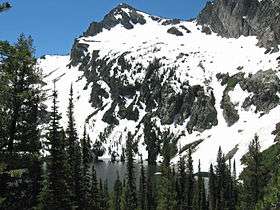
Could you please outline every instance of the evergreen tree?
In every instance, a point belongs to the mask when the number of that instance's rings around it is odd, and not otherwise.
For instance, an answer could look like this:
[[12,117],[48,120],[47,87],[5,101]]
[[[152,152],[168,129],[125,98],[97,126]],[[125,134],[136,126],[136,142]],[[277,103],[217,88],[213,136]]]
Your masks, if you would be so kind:
[[184,157],[180,157],[178,164],[178,177],[177,182],[178,188],[177,193],[178,205],[178,209],[181,210],[185,209],[187,206],[187,192],[186,194],[187,188],[187,181],[186,164],[185,159]]
[[161,174],[159,190],[157,210],[176,210],[177,208],[176,196],[174,179],[173,179],[170,167],[170,162],[171,156],[170,149],[171,149],[169,140],[165,139],[163,143],[162,151],[161,155],[163,156],[163,161],[161,167]]
[[91,182],[90,165],[91,161],[90,146],[90,140],[86,133],[86,129],[84,126],[84,132],[83,137],[81,141],[82,149],[82,177],[83,189],[83,193],[82,204],[83,202],[82,208],[86,210],[92,208],[90,207],[91,193]]
[[104,204],[104,208],[102,209],[107,210],[109,209],[109,202],[110,198],[108,188],[108,180],[106,179],[104,183],[104,202],[105,200]]
[[196,185],[195,196],[194,195],[193,209],[196,210],[206,210],[206,196],[205,191],[204,180],[201,173],[200,161],[199,159],[198,171],[197,175],[198,177]]
[[211,162],[209,173],[209,188],[208,186],[209,191],[208,198],[209,206],[209,210],[215,210],[216,204],[216,178],[213,167],[212,163]]
[[[43,95],[39,87],[42,81],[42,77],[40,72],[36,66],[36,60],[34,56],[34,50],[32,44],[32,39],[21,35],[15,45],[11,45],[7,42],[0,42],[0,126],[0,164],[5,164],[5,171],[18,170],[24,171],[23,175],[16,180],[8,176],[4,176],[0,177],[1,187],[4,190],[0,193],[7,196],[4,205],[12,205],[16,208],[30,208],[36,204],[36,199],[41,187],[41,156],[40,151],[41,147],[40,138],[39,125],[43,120],[41,113],[45,111],[42,103]],[[17,197],[16,201],[12,200]],[[13,196],[12,191],[15,193]]]
[[94,165],[92,165],[92,172],[91,189],[91,201],[90,199],[91,205],[90,203],[91,209],[97,210],[100,210],[101,209],[100,200],[100,194],[99,189],[98,182],[95,169]]
[[217,158],[217,164],[215,168],[216,172],[216,209],[219,210],[224,210],[226,205],[225,202],[226,202],[225,199],[226,187],[225,187],[227,183],[226,182],[226,165],[224,156],[222,152],[221,147],[219,147]]
[[243,201],[243,207],[249,209],[253,209],[258,201],[263,198],[264,191],[264,187],[266,182],[265,180],[265,176],[266,170],[262,162],[262,157],[260,151],[259,137],[256,134],[254,138],[251,142],[249,146],[249,151],[248,153],[242,161],[242,163],[246,166],[242,173],[241,172],[240,179],[242,180],[243,184],[243,189],[242,191],[241,198]]
[[58,112],[57,101],[57,93],[54,88],[53,97],[53,102],[50,126],[48,138],[50,145],[50,162],[48,168],[48,188],[49,198],[47,208],[60,210],[71,209],[72,205],[70,198],[70,192],[69,187],[67,183],[67,180],[69,176],[68,170],[69,166],[67,164],[67,158],[65,148],[65,136],[59,124],[59,119],[61,118]]
[[144,166],[142,157],[141,155],[140,168],[140,172],[139,189],[139,206],[140,210],[145,210],[147,209],[146,192],[147,194],[146,187],[146,178]]
[[137,196],[135,180],[134,165],[134,160],[133,141],[133,137],[131,133],[129,131],[126,143],[126,148],[127,166],[127,181],[126,196],[125,201],[126,199],[126,209],[132,210],[136,210],[137,208]]
[[67,148],[68,160],[70,168],[69,184],[71,192],[73,197],[72,197],[78,207],[82,206],[83,199],[82,201],[83,194],[82,189],[82,161],[80,144],[79,144],[74,117],[74,110],[73,93],[73,89],[72,84],[70,90],[70,95],[68,109],[67,113],[68,117],[68,126],[66,131],[67,137],[67,145],[66,143]]
[[1,3],[0,6],[0,13],[9,9],[12,7],[10,3],[8,2],[4,2],[6,3]]
[[187,167],[187,208],[185,209],[190,210],[194,209],[193,208],[193,204],[194,186],[194,176],[193,167],[192,152],[190,148],[188,152]]
[[145,118],[144,125],[144,139],[148,153],[148,159],[147,180],[147,208],[148,210],[152,210],[156,209],[156,185],[155,176],[157,165],[157,164],[156,160],[160,150],[159,143],[155,130],[154,131],[155,127],[154,122],[151,121],[151,117],[149,116]]
[[121,183],[119,176],[119,172],[117,175],[117,179],[114,185],[114,210],[121,210],[121,204],[122,188],[122,181]]
[[231,174],[230,178],[229,182],[230,180],[229,187],[230,185],[229,192],[229,202],[228,209],[231,210],[235,210],[237,206],[238,196],[238,187],[236,177],[236,164],[234,159],[233,167],[232,176]]

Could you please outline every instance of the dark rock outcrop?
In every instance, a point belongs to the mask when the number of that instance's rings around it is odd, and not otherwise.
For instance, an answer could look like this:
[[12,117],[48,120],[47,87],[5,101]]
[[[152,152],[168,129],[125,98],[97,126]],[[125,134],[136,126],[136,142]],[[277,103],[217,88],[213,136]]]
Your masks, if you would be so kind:
[[248,92],[253,93],[252,96],[247,97],[242,106],[242,107],[247,108],[252,105],[256,106],[256,112],[268,112],[272,109],[279,105],[279,97],[277,94],[280,90],[280,80],[275,71],[271,70],[266,70],[268,71],[259,71],[255,74],[250,76],[242,82],[240,84],[241,88],[248,91]]
[[183,36],[183,34],[180,30],[175,27],[172,27],[168,29],[167,32],[174,35],[179,36]]
[[213,32],[217,33],[224,37],[228,37],[237,38],[242,35],[247,36],[255,36],[259,39],[258,46],[270,49],[274,48],[274,51],[277,51],[277,45],[280,44],[280,0],[265,0],[261,1],[255,0],[215,0],[212,2],[208,2],[197,18],[198,24],[203,25],[209,26]]
[[84,36],[93,36],[99,33],[104,29],[110,30],[112,28],[119,24],[123,25],[126,29],[132,29],[134,28],[133,24],[140,24],[142,25],[146,23],[146,21],[143,15],[139,13],[136,9],[126,4],[120,4],[115,8],[108,13],[101,22],[93,22],[88,29],[84,34]]
[[267,113],[278,105],[279,105],[280,101],[278,94],[280,91],[280,80],[276,74],[276,72],[272,70],[268,70],[264,71],[260,70],[255,74],[245,77],[245,74],[241,72],[231,76],[227,74],[219,74],[215,76],[219,79],[222,85],[226,85],[221,103],[221,107],[223,110],[223,115],[228,125],[231,126],[239,120],[238,110],[236,110],[236,104],[233,104],[230,98],[229,93],[231,91],[239,84],[242,90],[247,92],[251,94],[242,102],[242,108],[247,109],[251,107],[252,105],[255,106],[255,113],[262,112],[262,114]]

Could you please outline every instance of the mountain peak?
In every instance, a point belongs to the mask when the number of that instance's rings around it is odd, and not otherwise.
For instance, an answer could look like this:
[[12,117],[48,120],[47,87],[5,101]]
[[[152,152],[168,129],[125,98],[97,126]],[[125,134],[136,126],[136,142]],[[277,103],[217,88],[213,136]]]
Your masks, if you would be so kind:
[[133,29],[135,24],[139,24],[143,25],[147,22],[143,14],[145,13],[143,13],[129,5],[124,3],[121,3],[107,14],[101,22],[93,22],[85,33],[84,35],[87,36],[94,36],[99,33],[103,31],[103,29],[105,29],[109,30],[116,26],[117,25],[121,24],[124,28],[129,29]]

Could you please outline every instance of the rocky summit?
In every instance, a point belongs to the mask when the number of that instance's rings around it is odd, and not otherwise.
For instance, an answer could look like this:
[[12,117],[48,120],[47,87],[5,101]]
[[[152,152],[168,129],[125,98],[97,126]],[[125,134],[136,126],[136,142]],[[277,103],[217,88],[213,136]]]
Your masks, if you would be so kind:
[[214,32],[224,37],[230,37],[237,38],[241,36],[257,36],[258,40],[258,44],[260,47],[264,47],[273,51],[279,51],[278,46],[280,43],[280,0],[217,0],[212,2],[208,2],[206,6],[199,15],[197,19],[198,24],[204,25],[209,28]]
[[[74,88],[76,116],[81,135],[84,123],[89,130],[92,141],[101,140],[106,148],[106,158],[113,154],[121,155],[129,130],[138,142],[138,154],[147,155],[143,134],[144,124],[148,119],[153,121],[158,129],[159,139],[167,132],[174,141],[175,147],[173,161],[177,160],[180,155],[185,155],[188,148],[195,149],[194,160],[200,159],[204,170],[208,170],[209,163],[215,160],[219,146],[239,163],[255,133],[259,135],[263,150],[273,144],[276,124],[280,121],[279,115],[280,111],[280,81],[279,77],[280,57],[278,50],[280,39],[280,0],[217,0],[208,3],[196,19],[188,21],[154,16],[138,10],[126,4],[119,5],[108,13],[101,22],[93,22],[83,34],[75,40],[69,56],[45,56],[39,60],[38,65],[43,71],[46,84],[45,89],[50,92],[52,86],[51,81],[56,80],[61,110],[66,110],[71,82]],[[67,121],[65,114],[62,120]]]

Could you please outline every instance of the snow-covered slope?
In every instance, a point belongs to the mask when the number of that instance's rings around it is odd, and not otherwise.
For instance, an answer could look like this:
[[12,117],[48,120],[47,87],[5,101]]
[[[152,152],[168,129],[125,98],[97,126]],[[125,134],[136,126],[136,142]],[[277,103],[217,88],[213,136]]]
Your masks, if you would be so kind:
[[[278,61],[279,53],[265,54],[266,49],[257,47],[257,37],[242,37],[235,39],[218,37],[215,33],[207,34],[202,32],[202,28],[194,21],[169,20],[149,15],[131,8],[126,5],[121,5],[110,12],[110,20],[114,17],[114,24],[107,28],[108,18],[99,25],[100,30],[92,36],[89,32],[76,40],[72,50],[71,56],[47,56],[39,61],[39,65],[43,70],[47,84],[45,88],[51,90],[53,86],[52,81],[56,80],[60,110],[63,114],[63,123],[67,122],[66,111],[70,86],[72,82],[75,92],[75,117],[81,134],[85,122],[93,142],[103,137],[106,139],[107,157],[110,150],[120,153],[125,144],[127,134],[130,130],[139,141],[138,146],[140,153],[147,157],[146,147],[143,141],[143,119],[146,114],[151,114],[153,119],[161,130],[170,129],[173,134],[179,138],[177,145],[179,149],[194,142],[203,140],[196,148],[194,155],[195,162],[201,160],[203,170],[208,171],[209,163],[215,161],[219,145],[226,154],[231,151],[238,163],[241,157],[247,152],[248,146],[255,133],[259,135],[262,148],[267,148],[273,144],[274,137],[271,133],[275,128],[275,124],[280,121],[280,110],[278,94],[279,76],[279,65]],[[225,106],[220,106],[225,95],[229,95],[229,102],[238,114],[238,119],[229,125],[225,116],[232,116],[224,112]],[[156,59],[160,59],[161,66],[153,71],[152,75],[157,78],[156,82],[148,76],[150,72],[146,69]],[[273,96],[275,100],[264,99],[259,90],[252,89],[250,86],[259,88],[259,81],[263,82],[260,88],[268,89],[269,96]],[[199,93],[194,91],[189,107],[189,112],[184,108],[189,102],[187,98],[189,92],[199,85],[202,89]],[[120,114],[123,109],[131,109],[139,113],[135,119]],[[244,72],[241,79],[231,86],[229,77]],[[133,21],[134,13],[145,19],[141,22]],[[227,80],[217,79],[217,75],[227,75]],[[147,104],[151,99],[155,104],[149,108]],[[267,103],[270,107],[261,106],[262,100]],[[107,114],[114,120],[105,120]],[[206,120],[204,124],[200,126],[199,120]],[[124,20],[133,26],[128,28]],[[270,92],[270,83],[275,84]],[[251,103],[243,104],[251,98]],[[179,159],[177,154],[173,160]],[[263,81],[267,74],[268,79]],[[182,151],[183,156],[187,151]]]

